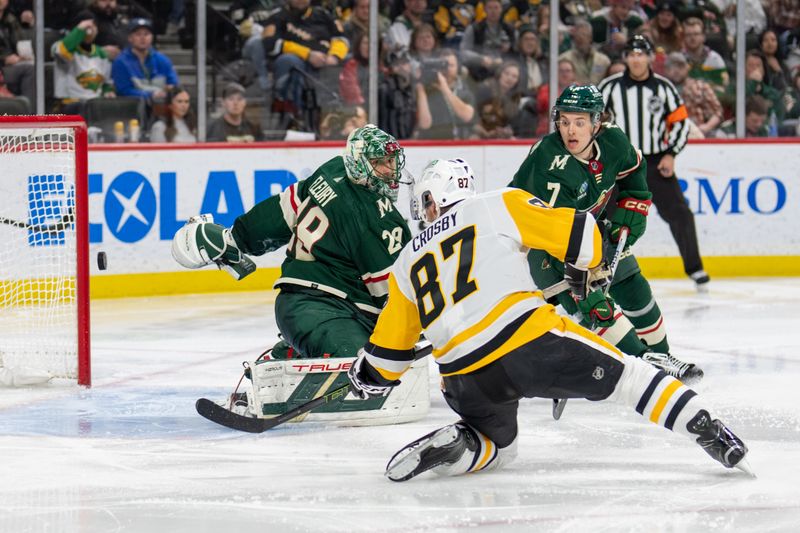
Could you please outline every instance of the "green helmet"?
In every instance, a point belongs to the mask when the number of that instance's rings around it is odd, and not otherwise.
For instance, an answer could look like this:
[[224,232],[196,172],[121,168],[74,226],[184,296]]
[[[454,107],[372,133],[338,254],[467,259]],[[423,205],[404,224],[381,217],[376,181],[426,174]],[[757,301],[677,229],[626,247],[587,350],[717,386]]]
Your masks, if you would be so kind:
[[568,112],[589,113],[593,122],[599,122],[600,116],[604,110],[605,106],[602,95],[595,85],[581,85],[573,84],[566,88],[556,100],[553,110],[553,120],[558,120],[558,112]]
[[[401,172],[405,163],[404,152],[395,138],[372,124],[368,124],[353,131],[348,137],[343,157],[347,174],[350,180],[396,202]],[[383,173],[376,172],[373,164],[381,161],[385,167],[394,164],[394,168]]]

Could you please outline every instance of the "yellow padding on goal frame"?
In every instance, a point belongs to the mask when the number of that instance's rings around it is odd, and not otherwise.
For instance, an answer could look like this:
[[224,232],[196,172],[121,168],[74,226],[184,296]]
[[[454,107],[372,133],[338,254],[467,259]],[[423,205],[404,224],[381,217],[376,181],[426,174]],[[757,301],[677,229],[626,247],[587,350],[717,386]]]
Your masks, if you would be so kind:
[[[279,267],[261,268],[241,281],[236,281],[226,273],[215,269],[194,270],[179,272],[116,275],[112,274],[91,276],[91,298],[109,298],[220,292],[254,291],[271,289],[280,272]],[[703,257],[705,268],[712,278],[739,277],[800,277],[800,256],[750,256],[746,257],[724,256]],[[686,279],[680,257],[651,258],[637,258],[646,277],[654,279],[672,278]]]

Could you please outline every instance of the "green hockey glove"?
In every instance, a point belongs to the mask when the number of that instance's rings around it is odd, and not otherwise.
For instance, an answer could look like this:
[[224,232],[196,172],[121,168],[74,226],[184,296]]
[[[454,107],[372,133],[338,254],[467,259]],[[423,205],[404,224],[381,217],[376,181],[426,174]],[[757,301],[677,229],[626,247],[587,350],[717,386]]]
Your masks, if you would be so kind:
[[612,216],[610,236],[612,242],[618,242],[620,230],[624,227],[629,228],[629,234],[626,242],[627,246],[633,245],[645,232],[648,212],[652,203],[648,192],[647,194],[636,194],[649,197],[641,199],[630,196],[623,197],[617,203],[617,208]]
[[186,225],[177,232],[173,239],[172,248],[172,255],[177,262],[187,268],[199,268],[213,263],[236,279],[240,280],[256,270],[256,265],[251,259],[240,251],[229,230],[218,224],[213,223],[213,217],[209,215],[201,215],[189,219]]
[[588,294],[586,298],[582,300],[575,300],[578,308],[591,328],[598,327],[611,327],[615,322],[615,305],[613,299],[599,290],[594,290]]

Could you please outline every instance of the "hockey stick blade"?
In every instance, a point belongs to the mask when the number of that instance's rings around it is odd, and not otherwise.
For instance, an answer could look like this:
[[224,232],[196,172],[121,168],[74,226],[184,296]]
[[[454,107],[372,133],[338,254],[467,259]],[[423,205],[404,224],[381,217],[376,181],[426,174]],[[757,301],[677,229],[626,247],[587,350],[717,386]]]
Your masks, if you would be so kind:
[[335,400],[342,399],[346,396],[350,389],[351,384],[347,383],[308,402],[273,418],[258,418],[239,415],[205,398],[198,399],[195,406],[198,414],[211,421],[228,428],[249,433],[261,433],[291,420],[320,406]]

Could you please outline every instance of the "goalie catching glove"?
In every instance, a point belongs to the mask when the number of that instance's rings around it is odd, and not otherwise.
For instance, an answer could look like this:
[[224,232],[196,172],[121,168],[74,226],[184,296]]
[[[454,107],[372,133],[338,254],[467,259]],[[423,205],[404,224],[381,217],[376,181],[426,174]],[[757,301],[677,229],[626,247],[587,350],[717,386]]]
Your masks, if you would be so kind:
[[351,392],[360,399],[365,400],[371,397],[376,397],[387,396],[392,388],[400,384],[400,380],[395,380],[389,381],[382,377],[366,360],[367,352],[363,348],[359,350],[357,359],[353,363],[348,371],[348,376],[351,383]]
[[617,203],[617,208],[614,212],[611,221],[611,226],[610,237],[612,242],[618,242],[620,233],[623,227],[628,227],[629,233],[626,242],[627,246],[633,245],[645,232],[649,209],[652,203],[650,199],[652,196],[650,192],[629,191],[620,193],[621,198]]
[[193,217],[175,234],[172,244],[172,256],[178,263],[187,268],[194,269],[215,263],[219,269],[224,270],[237,280],[242,279],[256,270],[256,265],[251,259],[240,251],[229,229],[214,223],[212,215],[205,214]]

